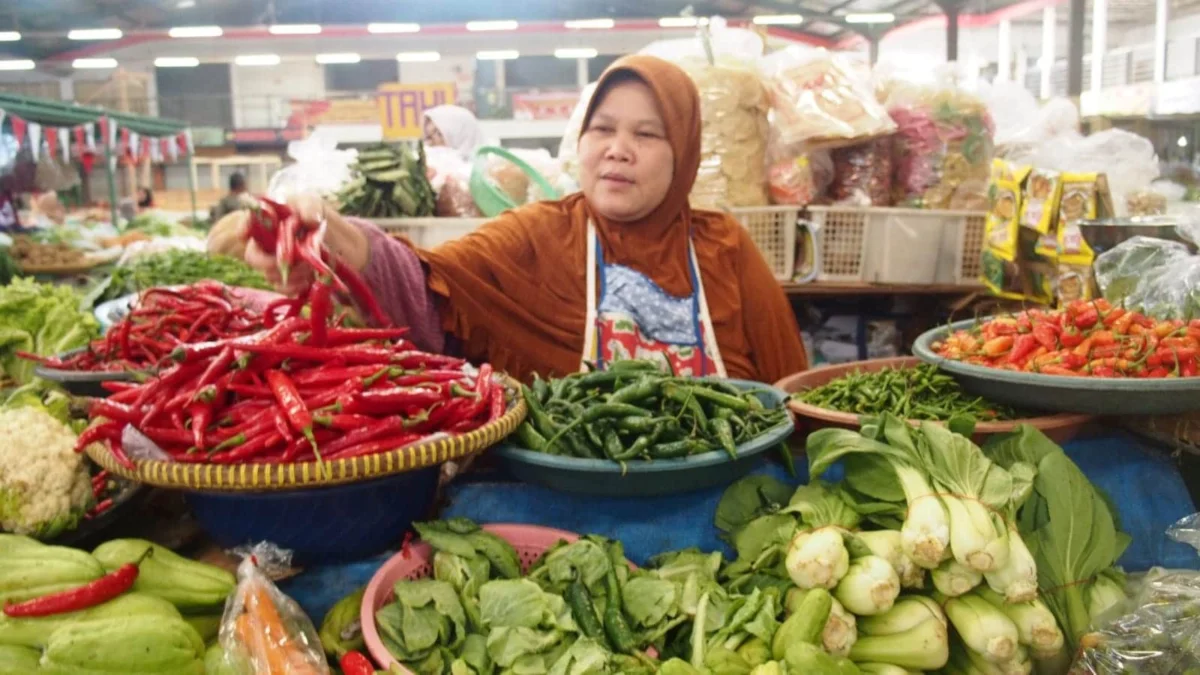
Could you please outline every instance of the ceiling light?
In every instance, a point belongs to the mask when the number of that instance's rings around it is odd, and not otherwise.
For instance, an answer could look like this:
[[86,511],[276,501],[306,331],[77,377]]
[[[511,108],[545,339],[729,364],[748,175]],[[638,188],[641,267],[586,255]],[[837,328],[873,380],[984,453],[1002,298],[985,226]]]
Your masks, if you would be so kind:
[[598,50],[591,48],[563,48],[555,50],[554,54],[556,58],[565,59],[586,59],[595,58],[598,54]]
[[440,60],[440,54],[435,51],[426,51],[424,52],[401,52],[396,55],[396,60],[403,63],[435,62]]
[[1188,139],[1184,136],[1180,136],[1177,140],[1177,146],[1181,148],[1186,148],[1188,144]]
[[506,60],[513,60],[519,58],[520,55],[518,50],[491,50],[477,52],[476,59],[487,61]]
[[873,24],[892,23],[896,20],[894,14],[890,13],[852,13],[847,14],[843,17],[846,23],[851,24]]
[[583,30],[586,29],[611,29],[616,25],[613,19],[589,19],[587,20],[573,20],[565,22],[565,27],[569,29]]
[[200,63],[198,58],[192,57],[159,57],[154,60],[154,65],[159,68],[193,67],[197,67]]
[[471,21],[466,24],[467,31],[503,31],[514,30],[518,28],[518,22],[511,20],[500,20],[498,21]]
[[697,27],[708,23],[707,19],[695,17],[667,17],[659,19],[659,26],[665,28],[684,28]]
[[779,15],[770,15],[754,16],[753,23],[757,25],[800,25],[803,21],[803,16],[796,14],[783,14]]
[[119,39],[124,35],[120,29],[112,28],[102,28],[100,29],[80,29],[70,30],[68,34],[68,39],[73,40],[114,40]]
[[278,35],[307,35],[320,34],[322,30],[321,26],[316,24],[282,24],[278,25],[271,25],[268,29],[271,34]]
[[180,0],[176,5],[177,9],[189,9],[195,7],[197,1],[193,0]]
[[72,61],[72,66],[77,69],[107,69],[117,67],[118,63],[116,59],[110,58],[79,58]]
[[315,59],[318,64],[358,64],[361,60],[360,54],[355,53],[326,53],[316,55]]
[[21,34],[16,31],[0,31],[0,42],[8,42],[19,41],[21,38]]
[[168,34],[170,38],[204,38],[219,37],[223,35],[223,29],[218,26],[189,26],[185,27],[174,27],[169,29]]
[[18,60],[0,60],[0,71],[29,70],[34,69],[35,65],[34,61],[25,59]]
[[415,33],[420,31],[420,25],[415,23],[369,23],[367,27],[368,32],[381,34],[398,33]]
[[255,55],[240,55],[235,57],[235,64],[241,66],[272,66],[280,64],[280,56],[273,54],[257,54]]

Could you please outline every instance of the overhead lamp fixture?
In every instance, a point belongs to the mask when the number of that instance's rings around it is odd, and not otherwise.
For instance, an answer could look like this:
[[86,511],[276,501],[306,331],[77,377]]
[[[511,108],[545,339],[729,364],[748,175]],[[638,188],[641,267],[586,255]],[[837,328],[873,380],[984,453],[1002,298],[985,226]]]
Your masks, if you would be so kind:
[[782,14],[780,15],[763,15],[753,17],[753,23],[757,25],[798,25],[803,23],[803,16],[796,14]]
[[281,60],[279,56],[274,54],[258,54],[254,55],[240,55],[235,57],[235,64],[241,66],[271,66],[278,65]]
[[196,0],[179,0],[176,5],[176,9],[189,9],[195,7],[196,3]]
[[519,58],[520,54],[518,50],[490,50],[477,52],[476,56],[477,60],[490,61],[513,60]]
[[169,29],[168,34],[170,38],[208,38],[219,37],[223,35],[223,29],[218,26],[186,26],[182,27],[174,27]]
[[698,17],[665,17],[658,20],[659,26],[665,28],[693,28],[703,25],[707,25],[708,21],[706,18]]
[[269,26],[268,30],[271,34],[278,35],[309,35],[320,34],[323,28],[317,24],[278,24]]
[[30,70],[34,69],[35,65],[34,61],[26,59],[18,59],[16,60],[0,60],[0,71],[7,71]]
[[198,58],[194,57],[159,57],[154,60],[155,67],[162,68],[172,68],[197,67],[200,63]]
[[68,39],[73,40],[115,40],[123,37],[123,33],[120,29],[114,28],[102,28],[98,29],[76,29],[68,31]]
[[420,63],[435,62],[440,60],[440,54],[435,51],[425,51],[421,52],[401,52],[396,55],[396,60],[402,63]]
[[508,31],[517,29],[519,25],[517,21],[513,20],[498,20],[494,21],[473,21],[467,22],[466,27],[468,31],[478,32],[487,31]]
[[369,33],[377,34],[415,33],[420,31],[420,25],[415,23],[369,23],[367,27]]
[[878,13],[853,13],[847,14],[843,17],[845,22],[849,24],[880,24],[893,23],[895,20],[895,14],[884,12]]
[[16,31],[0,31],[0,42],[13,42],[21,40],[21,34]]
[[561,59],[588,59],[598,57],[598,50],[591,48],[563,48],[554,50],[555,57]]
[[361,56],[356,53],[326,53],[316,55],[315,59],[318,64],[328,65],[333,64],[358,64],[361,60]]
[[118,64],[117,60],[113,58],[78,58],[71,63],[74,69],[107,69],[116,68]]
[[570,20],[565,22],[565,27],[569,29],[578,30],[600,29],[601,30],[614,28],[616,22],[612,19],[588,19],[586,20]]

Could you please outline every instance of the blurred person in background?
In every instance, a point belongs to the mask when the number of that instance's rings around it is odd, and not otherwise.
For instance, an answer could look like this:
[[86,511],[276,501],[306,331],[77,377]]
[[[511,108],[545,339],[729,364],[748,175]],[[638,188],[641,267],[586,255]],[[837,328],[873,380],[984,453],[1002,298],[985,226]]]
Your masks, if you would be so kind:
[[66,218],[66,209],[55,191],[47,191],[37,197],[33,202],[33,211],[35,215],[35,225],[41,227],[51,227],[62,225]]
[[426,146],[435,147],[443,146],[452,148],[465,160],[470,161],[473,157],[476,149],[484,144],[482,129],[474,114],[465,108],[453,105],[444,105],[431,108],[425,112],[424,125],[424,142]]
[[137,202],[136,204],[139,210],[153,208],[154,204],[153,192],[149,188],[143,187],[138,189],[137,196]]
[[0,232],[14,232],[21,229],[19,217],[17,200],[14,188],[15,182],[11,175],[0,176]]
[[210,222],[216,223],[228,214],[248,207],[246,200],[248,194],[245,177],[240,172],[234,172],[229,179],[229,191],[210,211]]

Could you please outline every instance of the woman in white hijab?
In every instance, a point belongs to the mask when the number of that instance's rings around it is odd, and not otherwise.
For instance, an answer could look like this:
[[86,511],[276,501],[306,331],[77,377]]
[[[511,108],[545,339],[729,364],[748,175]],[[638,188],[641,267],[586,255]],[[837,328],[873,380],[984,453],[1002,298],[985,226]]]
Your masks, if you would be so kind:
[[444,146],[452,148],[465,160],[471,160],[477,148],[484,144],[483,134],[478,121],[470,111],[463,107],[451,105],[433,107],[425,112],[424,127],[424,140],[426,145],[432,147]]

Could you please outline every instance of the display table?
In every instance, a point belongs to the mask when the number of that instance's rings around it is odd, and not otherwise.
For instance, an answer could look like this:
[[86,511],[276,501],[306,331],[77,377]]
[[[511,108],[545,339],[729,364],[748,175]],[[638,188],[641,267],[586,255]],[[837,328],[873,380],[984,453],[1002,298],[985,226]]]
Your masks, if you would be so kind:
[[[548,526],[581,533],[602,535],[623,541],[628,558],[639,565],[658,553],[692,547],[730,552],[721,541],[711,521],[724,487],[660,498],[621,499],[578,496],[523,483],[503,482],[489,475],[487,482],[473,482],[470,474],[449,490],[449,503],[439,517],[466,517],[482,523],[511,522]],[[1070,441],[1063,447],[1093,483],[1107,491],[1119,510],[1123,529],[1134,539],[1120,561],[1127,571],[1141,571],[1153,566],[1200,569],[1200,559],[1195,550],[1167,538],[1164,532],[1172,523],[1196,510],[1179,470],[1165,452],[1133,435],[1103,429],[1104,434]],[[284,591],[297,600],[318,623],[332,604],[368,581],[387,555],[355,563],[313,568],[281,585]],[[806,464],[798,457],[798,479],[789,478],[778,464],[764,464],[756,472],[768,473],[795,485],[807,481]],[[830,474],[830,481],[841,477]]]

